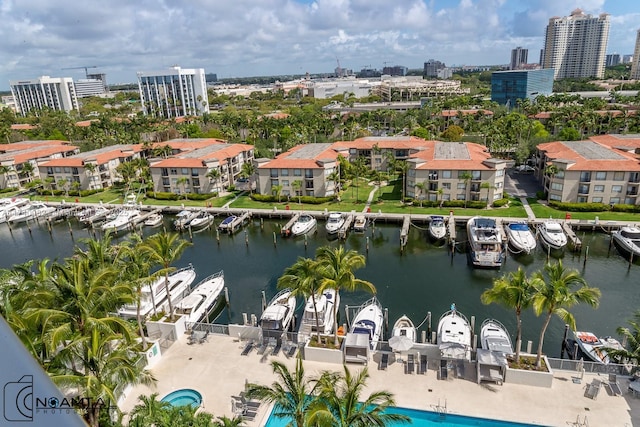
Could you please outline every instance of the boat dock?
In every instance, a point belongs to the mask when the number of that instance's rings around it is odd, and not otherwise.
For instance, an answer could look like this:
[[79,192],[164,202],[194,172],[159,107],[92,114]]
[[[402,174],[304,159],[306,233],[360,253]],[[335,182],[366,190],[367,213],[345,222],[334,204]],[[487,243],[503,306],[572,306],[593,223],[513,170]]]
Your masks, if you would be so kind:
[[346,214],[345,215],[345,220],[343,225],[338,231],[338,238],[343,240],[346,239],[349,230],[350,230],[355,217],[355,211],[350,212],[352,213]]
[[162,212],[162,208],[158,207],[160,208],[156,208],[149,211],[142,211],[140,216],[135,219],[133,225],[136,225],[145,221],[149,217],[155,214],[160,213]]
[[55,211],[43,217],[37,218],[38,220],[43,219],[46,221],[50,221],[71,216],[75,214],[79,210],[75,205],[71,207],[63,208],[59,208]]
[[579,239],[571,226],[566,222],[565,221],[562,225],[563,230],[565,233],[569,242],[570,242],[574,249],[574,251],[578,251],[577,252],[581,251],[582,244],[580,239]]
[[290,236],[292,227],[299,218],[301,214],[300,212],[296,212],[290,219],[281,229],[281,235],[286,237]]
[[252,212],[248,211],[245,211],[240,214],[232,221],[228,224],[226,231],[227,233],[232,234],[242,227],[245,223],[249,221],[252,216]]
[[401,250],[405,247],[408,241],[409,227],[410,229],[411,222],[411,218],[409,215],[405,215],[403,220],[400,235],[400,240]]

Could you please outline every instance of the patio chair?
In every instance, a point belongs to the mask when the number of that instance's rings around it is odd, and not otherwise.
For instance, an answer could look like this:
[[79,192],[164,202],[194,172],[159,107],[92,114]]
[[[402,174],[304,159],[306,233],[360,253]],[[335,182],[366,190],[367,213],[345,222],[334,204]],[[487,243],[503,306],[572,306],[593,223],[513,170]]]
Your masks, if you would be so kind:
[[608,386],[614,396],[621,395],[622,395],[622,392],[615,373],[610,373],[609,376]]
[[440,362],[439,375],[439,379],[442,380],[447,380],[448,378],[448,362],[445,360],[441,360]]
[[279,339],[278,341],[273,349],[272,354],[272,355],[277,356],[280,351],[282,347],[282,343]]
[[585,395],[584,393],[585,397],[592,398],[590,399],[596,400],[601,387],[602,382],[598,379],[594,379],[591,383],[586,386]]
[[198,343],[201,344],[207,341],[208,339],[209,330],[206,330],[204,334],[198,339]]
[[285,352],[285,356],[288,358],[289,358],[293,357],[298,349],[298,346],[293,343],[290,343],[289,346]]
[[426,374],[427,370],[427,355],[425,354],[420,354],[419,371],[419,373],[423,375]]
[[389,360],[389,354],[385,352],[386,353],[382,353],[380,361],[378,368],[380,370],[386,370],[388,366]]
[[407,361],[405,365],[405,374],[414,374],[415,368],[415,364],[414,355],[413,353],[409,353],[407,357]]
[[256,344],[252,341],[249,341],[246,345],[241,353],[242,356],[247,356],[253,349],[255,345]]

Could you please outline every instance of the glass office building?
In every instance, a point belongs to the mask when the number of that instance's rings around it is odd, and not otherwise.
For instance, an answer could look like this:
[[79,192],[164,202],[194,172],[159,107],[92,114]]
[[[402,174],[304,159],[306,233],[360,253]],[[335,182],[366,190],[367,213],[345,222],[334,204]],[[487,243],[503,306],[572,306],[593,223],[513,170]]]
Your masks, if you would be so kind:
[[553,89],[554,69],[540,69],[538,70],[518,70],[493,72],[491,80],[491,100],[499,104],[512,108],[516,106],[518,99],[528,99],[533,100],[540,95],[551,96]]

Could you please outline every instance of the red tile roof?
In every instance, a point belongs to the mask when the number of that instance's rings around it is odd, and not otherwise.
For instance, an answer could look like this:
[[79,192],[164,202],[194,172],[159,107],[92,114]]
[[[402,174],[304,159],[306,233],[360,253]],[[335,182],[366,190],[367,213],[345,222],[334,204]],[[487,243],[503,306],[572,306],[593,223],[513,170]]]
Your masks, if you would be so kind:
[[[431,169],[436,170],[488,170],[493,168],[482,163],[492,157],[484,145],[468,142],[452,142],[430,141],[425,141],[425,149],[411,155],[410,158],[423,160],[426,162],[419,165],[416,169],[427,170]],[[447,159],[443,159],[435,158],[436,144],[464,144],[469,157],[468,159],[455,158]]]
[[438,115],[445,117],[457,117],[461,112],[463,116],[464,115],[475,115],[481,112],[486,116],[492,116],[493,114],[492,110],[479,109],[472,109],[470,110],[442,110]]
[[538,149],[544,152],[549,159],[554,160],[567,160],[573,163],[567,166],[567,170],[590,171],[640,171],[640,160],[637,154],[614,148],[617,147],[626,147],[629,149],[640,148],[640,139],[617,138],[611,135],[605,135],[601,136],[594,136],[583,142],[591,142],[599,145],[604,149],[608,149],[623,157],[615,159],[587,159],[560,141],[539,144]]
[[355,149],[373,149],[374,145],[382,149],[406,149],[424,147],[426,142],[424,139],[412,136],[404,136],[402,137],[365,137],[350,141],[339,141],[333,144],[333,148],[337,150],[354,148]]
[[58,154],[72,152],[78,149],[78,147],[65,145],[66,146],[47,146],[40,149],[34,149],[15,152],[5,154],[0,157],[6,160],[13,159],[15,165],[20,164],[31,160],[42,159]]
[[40,140],[34,141],[28,140],[14,143],[6,144],[0,144],[0,152],[4,152],[17,151],[29,149],[39,147],[51,146],[70,145],[69,141],[55,140]]
[[168,158],[152,164],[150,167],[153,168],[167,168],[176,167],[199,168],[206,167],[202,159],[196,158]]
[[303,144],[296,146],[286,152],[279,155],[274,159],[268,162],[262,164],[257,168],[264,169],[272,168],[277,169],[313,169],[323,167],[318,164],[318,161],[323,160],[335,161],[338,157],[338,153],[334,148],[335,144],[331,145],[326,144],[328,147],[312,157],[306,158],[297,158],[291,157],[297,152],[304,148],[313,146],[316,144]]

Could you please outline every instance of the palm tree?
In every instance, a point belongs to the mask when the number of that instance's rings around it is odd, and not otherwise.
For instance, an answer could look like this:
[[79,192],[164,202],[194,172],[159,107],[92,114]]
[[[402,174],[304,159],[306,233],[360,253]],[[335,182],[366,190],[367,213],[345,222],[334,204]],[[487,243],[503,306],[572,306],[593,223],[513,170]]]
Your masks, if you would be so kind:
[[53,185],[53,184],[55,181],[56,180],[52,177],[48,177],[43,180],[43,184],[44,188],[50,191],[52,197],[54,196]]
[[298,197],[298,201],[300,205],[301,202],[301,198],[302,192],[301,193],[302,184],[303,184],[302,180],[294,180],[292,183],[292,187],[294,188],[295,192]]
[[85,173],[90,179],[90,190],[95,177],[95,172],[97,169],[97,165],[93,163],[85,163],[84,165]]
[[214,188],[214,191],[218,188],[216,184],[219,180],[221,176],[221,171],[217,168],[213,168],[209,170],[205,176],[210,179],[210,180],[214,185],[213,190]]
[[415,186],[419,191],[419,195],[418,197],[420,201],[420,207],[422,207],[424,198],[422,197],[425,192],[426,192],[427,186],[425,182],[419,182],[421,183],[416,183]]
[[146,252],[149,256],[151,261],[161,266],[165,277],[165,289],[167,297],[169,309],[169,319],[173,322],[173,308],[168,277],[169,273],[176,268],[170,266],[178,260],[186,248],[192,244],[183,239],[176,233],[161,232],[147,238],[139,247],[141,251]]
[[627,322],[631,328],[627,327],[618,327],[616,331],[627,343],[627,348],[622,349],[606,348],[607,354],[620,363],[631,363],[637,366],[640,364],[640,311],[636,311],[634,314],[632,319]]
[[139,404],[135,405],[130,414],[130,423],[135,423],[138,425],[145,425],[149,426],[159,424],[163,412],[171,408],[171,403],[159,400],[158,399],[158,393],[154,393],[149,396],[141,395],[138,398]]
[[344,375],[327,371],[323,372],[318,382],[320,394],[320,399],[315,401],[311,406],[309,416],[309,425],[329,425],[339,427],[354,427],[385,426],[390,423],[411,423],[410,418],[404,415],[385,413],[386,409],[396,404],[392,394],[387,391],[374,391],[362,402],[361,396],[366,386],[366,381],[369,377],[367,366],[354,375],[349,370],[344,364]]
[[574,330],[576,329],[575,318],[567,309],[579,303],[585,303],[595,308],[598,306],[601,293],[599,289],[590,287],[578,271],[573,269],[569,270],[564,268],[561,259],[555,264],[546,264],[543,271],[534,273],[534,293],[532,302],[534,311],[537,316],[544,312],[547,314],[541,330],[537,352],[536,365],[539,369],[541,363],[542,351],[545,333],[553,314],[557,315]]
[[65,179],[59,179],[56,183],[56,187],[57,185],[58,189],[66,191],[65,192],[65,194],[68,198],[68,181]]
[[[354,271],[365,266],[366,260],[364,256],[353,250],[345,251],[344,247],[332,248],[324,246],[317,249],[316,254],[316,260],[318,263],[318,273],[323,278],[319,292],[329,289],[336,289],[336,300],[340,291],[343,290],[351,292],[358,290],[365,290],[374,294],[376,293],[376,288],[372,283],[364,280],[355,278]],[[337,313],[337,308],[335,304],[333,308],[334,324],[336,327],[338,322]],[[334,330],[334,343],[338,345],[337,327]]]
[[176,182],[177,185],[182,186],[182,194],[184,194],[185,200],[187,199],[186,186],[188,183],[189,185],[189,178],[184,176],[179,178],[178,178]]
[[272,361],[271,365],[274,373],[278,379],[272,383],[271,387],[251,383],[247,384],[246,393],[247,398],[255,398],[264,402],[275,403],[274,416],[278,418],[289,418],[293,419],[293,424],[297,427],[304,427],[308,425],[307,420],[307,414],[314,399],[309,397],[316,395],[317,384],[311,379],[306,377],[303,365],[302,360],[299,356],[296,361],[296,366],[294,372],[290,372],[286,366],[280,362],[276,361]]
[[497,303],[511,309],[515,309],[517,328],[515,362],[519,364],[522,335],[522,321],[521,317],[522,311],[530,307],[532,303],[532,298],[534,290],[534,280],[527,278],[526,273],[520,266],[516,272],[512,272],[497,279],[494,279],[492,287],[484,291],[481,295],[481,300],[483,304]]
[[216,420],[213,425],[215,427],[239,427],[244,425],[244,421],[242,417],[241,416],[237,416],[233,418],[229,418],[226,416],[219,416]]
[[472,178],[472,174],[468,171],[464,171],[459,174],[459,179],[464,181],[465,185],[465,194],[464,205],[465,209],[467,206],[467,202],[469,197],[469,193],[470,187],[469,183]]
[[272,195],[274,195],[276,198],[278,203],[281,201],[282,185],[272,185],[271,189]]
[[11,170],[11,167],[3,165],[0,165],[0,175],[3,175],[5,182],[5,187],[8,187],[8,175]]
[[33,175],[33,173],[35,169],[33,165],[33,164],[28,161],[22,164],[21,175],[26,176],[28,181],[30,181]]
[[249,161],[242,164],[240,175],[240,176],[248,179],[249,181],[249,185],[250,193],[252,193],[253,189],[253,178],[256,172],[256,168],[253,162]]

